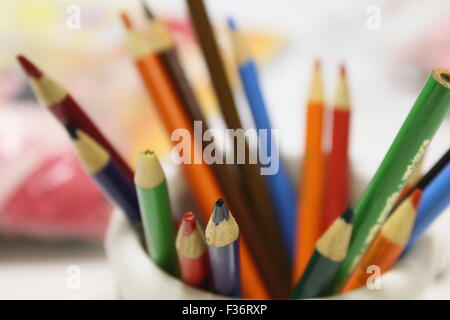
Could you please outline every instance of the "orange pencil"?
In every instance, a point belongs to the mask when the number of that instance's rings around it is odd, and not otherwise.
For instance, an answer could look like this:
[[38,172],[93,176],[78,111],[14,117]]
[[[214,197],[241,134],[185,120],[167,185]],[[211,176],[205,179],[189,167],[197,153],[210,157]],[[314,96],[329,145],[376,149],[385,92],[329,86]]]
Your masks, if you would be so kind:
[[[160,61],[146,40],[137,32],[133,29],[130,19],[125,13],[120,16],[128,32],[128,39],[130,51],[146,87],[169,133],[180,128],[190,131],[191,144],[194,148],[194,152],[201,152],[201,148],[193,138],[193,129],[181,104]],[[243,215],[237,211],[235,216],[242,230],[245,240],[243,241],[242,254],[246,255],[241,264],[248,263],[254,258],[253,264],[244,266],[255,274],[257,278],[250,278],[251,283],[243,278],[247,287],[260,290],[263,285],[258,275],[264,277],[264,284],[268,289],[273,297],[285,297],[284,288],[278,282],[276,278],[278,268],[271,259],[265,245],[266,241],[263,235],[254,228],[254,224],[250,216]],[[201,216],[204,222],[208,222],[212,205],[220,198],[225,198],[210,168],[204,161],[197,164],[183,164],[182,167],[191,189],[196,202],[200,208]],[[265,291],[253,292],[252,297],[265,298]],[[260,266],[260,270],[255,269],[256,265]]]
[[367,280],[371,273],[367,273],[367,268],[372,265],[376,265],[380,268],[381,274],[389,270],[395,264],[409,240],[414,224],[418,207],[422,194],[421,189],[416,189],[408,198],[404,200],[386,221],[367,250],[361,261],[360,265],[358,266],[347,281],[342,290],[343,293],[351,291],[363,286],[367,283]]
[[331,149],[326,166],[326,187],[325,206],[323,214],[323,218],[322,231],[324,231],[332,224],[335,219],[341,215],[348,205],[350,201],[349,196],[349,172],[348,149],[350,114],[350,104],[348,86],[345,65],[341,65],[334,106],[333,115],[333,124]]
[[324,111],[323,86],[321,77],[320,62],[316,61],[313,74],[307,110],[306,137],[306,148],[304,152],[302,174],[299,195],[299,202],[297,214],[297,229],[293,279],[293,283],[297,283],[301,276],[315,248],[315,245],[321,234],[322,226],[322,215],[324,196],[324,170],[325,160],[322,148],[323,117]]

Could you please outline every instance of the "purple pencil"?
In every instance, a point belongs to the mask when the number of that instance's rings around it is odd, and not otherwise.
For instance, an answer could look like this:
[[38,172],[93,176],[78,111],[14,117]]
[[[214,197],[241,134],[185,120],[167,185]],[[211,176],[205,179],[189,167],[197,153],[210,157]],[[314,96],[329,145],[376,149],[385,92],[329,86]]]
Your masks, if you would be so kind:
[[206,241],[208,245],[213,278],[213,285],[216,292],[223,295],[235,297],[240,297],[239,248],[239,228],[234,218],[228,209],[223,199],[219,199],[215,203],[212,214],[205,231]]

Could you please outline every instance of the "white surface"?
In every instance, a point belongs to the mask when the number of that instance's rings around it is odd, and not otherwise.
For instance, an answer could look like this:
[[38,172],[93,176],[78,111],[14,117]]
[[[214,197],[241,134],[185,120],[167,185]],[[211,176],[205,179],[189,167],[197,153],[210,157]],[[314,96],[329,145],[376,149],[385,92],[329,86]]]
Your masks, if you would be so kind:
[[[287,35],[289,44],[277,61],[262,72],[264,87],[274,125],[281,130],[282,151],[291,155],[297,154],[303,141],[304,121],[304,107],[312,61],[317,55],[323,58],[327,97],[332,98],[338,63],[343,57],[348,64],[353,105],[351,143],[351,155],[361,170],[373,175],[417,95],[418,89],[406,91],[402,85],[396,85],[393,81],[398,70],[392,67],[391,59],[394,48],[409,43],[417,36],[417,32],[438,14],[450,9],[447,0],[434,0],[432,6],[428,0],[408,0],[408,7],[397,10],[395,6],[406,2],[399,0],[394,1],[350,0],[341,1],[323,0],[308,1],[288,0],[210,0],[207,5],[213,16],[224,21],[227,14],[233,14],[242,28],[255,27],[279,30]],[[50,246],[22,245],[18,246],[0,242],[0,298],[67,298],[84,296],[110,298],[114,296],[111,272],[101,249],[81,248],[75,250]],[[441,238],[442,246],[447,254],[442,256],[442,275],[429,292],[429,298],[450,298],[450,277],[447,265],[450,239],[450,217],[447,211],[432,228]],[[425,170],[448,148],[450,125],[448,117],[430,147],[426,157]],[[66,267],[76,263],[82,267],[83,281],[81,289],[75,292],[65,290]],[[373,4],[379,5],[382,13],[382,25],[379,31],[368,30],[365,25],[367,17],[366,8]],[[158,13],[173,11],[185,15],[183,0],[149,1]],[[125,9],[130,1],[123,1]]]

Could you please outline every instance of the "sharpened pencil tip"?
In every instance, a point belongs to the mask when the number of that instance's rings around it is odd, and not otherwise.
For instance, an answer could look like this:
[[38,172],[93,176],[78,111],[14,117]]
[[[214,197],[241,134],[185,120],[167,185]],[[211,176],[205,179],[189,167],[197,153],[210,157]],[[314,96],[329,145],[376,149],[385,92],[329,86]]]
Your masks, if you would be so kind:
[[70,137],[75,140],[79,139],[79,136],[77,132],[77,128],[73,125],[69,123],[67,123],[64,125]]
[[17,59],[22,68],[29,77],[36,78],[40,78],[43,74],[32,62],[22,55],[17,55]]
[[341,220],[342,219],[348,224],[352,224],[353,222],[354,214],[353,209],[351,205],[350,204],[341,216]]
[[120,14],[120,15],[123,25],[129,30],[133,28],[131,20],[129,16],[126,12],[122,11]]
[[197,226],[195,214],[191,212],[187,212],[183,217],[180,228],[184,235],[188,236],[189,235],[195,230]]
[[416,188],[412,193],[410,197],[411,202],[415,209],[419,209],[418,208],[422,195],[422,191],[420,189]]
[[224,220],[228,220],[229,218],[229,211],[225,203],[224,199],[221,199],[217,200],[214,206],[212,214],[212,218],[213,222],[217,225],[223,221]]
[[232,30],[235,31],[237,28],[236,22],[234,18],[232,17],[228,17],[227,20],[228,27]]
[[150,8],[146,2],[145,0],[141,0],[141,4],[148,19],[153,20],[155,17],[153,13],[150,9]]

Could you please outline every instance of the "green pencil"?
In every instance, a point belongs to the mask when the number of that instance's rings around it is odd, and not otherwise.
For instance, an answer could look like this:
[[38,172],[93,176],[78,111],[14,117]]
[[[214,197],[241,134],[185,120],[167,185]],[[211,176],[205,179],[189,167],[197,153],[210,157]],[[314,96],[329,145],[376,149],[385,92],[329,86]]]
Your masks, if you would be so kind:
[[298,283],[293,290],[291,294],[291,299],[304,299],[324,296],[330,293],[331,286],[341,263],[346,257],[352,231],[353,215],[353,209],[349,206],[342,215],[334,221],[321,237],[316,244],[315,250],[307,266],[303,275]]
[[411,110],[378,169],[355,208],[354,212],[355,216],[354,231],[352,236],[348,255],[339,269],[334,285],[334,292],[338,291],[348,277],[357,265],[368,246],[388,215],[402,189],[422,157],[432,138],[448,112],[450,107],[450,73],[444,69],[435,69],[431,73]]
[[173,224],[168,192],[167,186],[164,174],[158,159],[154,152],[147,150],[140,154],[134,179],[138,197],[139,206],[141,213],[146,243],[151,259],[163,270],[174,276],[179,276],[179,268],[177,255],[175,247],[175,232]]

